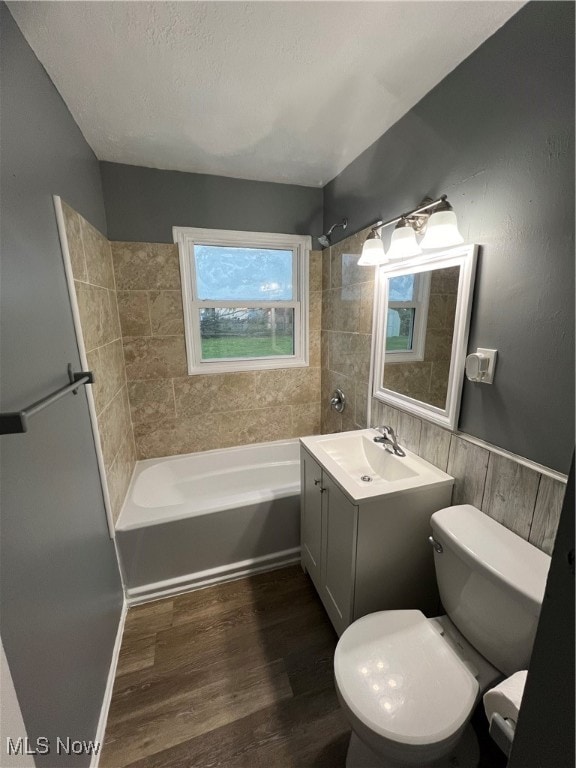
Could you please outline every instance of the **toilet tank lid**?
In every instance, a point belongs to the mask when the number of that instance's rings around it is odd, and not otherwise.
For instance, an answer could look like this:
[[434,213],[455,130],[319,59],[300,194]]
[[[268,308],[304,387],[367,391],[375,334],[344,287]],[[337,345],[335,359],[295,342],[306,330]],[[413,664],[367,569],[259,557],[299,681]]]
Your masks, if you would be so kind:
[[471,505],[455,505],[435,512],[431,519],[433,531],[439,536],[443,544],[455,550],[471,563],[472,567],[481,567],[491,572],[499,579],[538,603],[542,603],[551,558],[546,554],[484,513]]

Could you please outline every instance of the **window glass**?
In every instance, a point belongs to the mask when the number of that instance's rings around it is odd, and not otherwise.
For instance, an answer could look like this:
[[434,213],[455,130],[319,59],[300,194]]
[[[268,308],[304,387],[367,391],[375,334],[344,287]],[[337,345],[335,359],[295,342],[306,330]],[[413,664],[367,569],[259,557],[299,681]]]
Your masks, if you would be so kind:
[[386,339],[386,351],[407,351],[412,350],[414,333],[415,307],[409,307],[407,308],[389,308],[387,320]]
[[415,279],[415,274],[410,274],[393,277],[389,281],[389,301],[397,301],[404,302],[413,300]]
[[294,309],[278,307],[266,308],[210,308],[200,309],[200,330],[203,361],[227,358],[253,358],[283,355],[294,355]]
[[179,248],[188,374],[217,373],[308,366],[308,282],[310,237],[286,234],[173,227],[173,232]]
[[198,300],[225,301],[291,301],[293,297],[293,251],[289,250],[237,247],[195,244],[194,251]]

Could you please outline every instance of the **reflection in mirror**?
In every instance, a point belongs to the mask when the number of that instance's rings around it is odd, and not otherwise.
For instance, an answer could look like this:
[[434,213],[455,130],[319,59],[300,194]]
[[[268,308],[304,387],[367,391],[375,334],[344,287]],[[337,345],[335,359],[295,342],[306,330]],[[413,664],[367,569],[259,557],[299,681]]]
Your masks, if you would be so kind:
[[386,326],[386,351],[383,381],[383,387],[443,409],[447,406],[446,402],[459,277],[459,266],[388,278],[388,306]]
[[373,394],[377,399],[445,426],[455,428],[458,416],[468,332],[471,297],[475,270],[476,246],[459,246],[448,250],[383,266],[378,274],[375,339],[372,358],[373,374]]

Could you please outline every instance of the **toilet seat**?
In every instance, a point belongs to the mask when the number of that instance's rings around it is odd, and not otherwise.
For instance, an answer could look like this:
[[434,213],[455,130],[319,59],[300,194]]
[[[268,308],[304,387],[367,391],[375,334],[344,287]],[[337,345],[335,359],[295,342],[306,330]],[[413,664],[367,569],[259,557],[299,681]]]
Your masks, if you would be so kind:
[[382,739],[408,748],[449,742],[466,726],[479,694],[479,685],[474,673],[443,635],[441,625],[414,610],[376,612],[358,620],[348,627],[340,638],[335,652],[334,665],[337,688],[342,701],[360,723]]

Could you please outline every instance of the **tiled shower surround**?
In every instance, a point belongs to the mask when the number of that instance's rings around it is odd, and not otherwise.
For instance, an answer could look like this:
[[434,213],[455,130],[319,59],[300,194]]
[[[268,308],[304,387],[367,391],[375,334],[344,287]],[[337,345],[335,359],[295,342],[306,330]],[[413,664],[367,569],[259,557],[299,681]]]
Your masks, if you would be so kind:
[[[88,364],[97,377],[93,389],[107,481],[114,518],[118,515],[136,460],[313,434],[343,431],[367,427],[368,394],[375,269],[356,265],[368,228],[323,251],[310,253],[310,367],[207,375],[187,375],[178,249],[171,244],[109,242],[87,222],[64,203],[64,214]],[[391,424],[399,436],[400,443],[456,478],[453,502],[473,504],[546,552],[551,552],[566,484],[559,476],[464,435],[459,435],[371,399],[371,425]],[[330,393],[336,388],[342,389],[348,401],[343,415],[329,409]]]
[[89,369],[94,372],[95,381],[92,387],[113,519],[117,518],[128,487],[136,459],[129,405],[115,282],[110,245],[107,239],[80,215],[62,201],[65,226],[84,343]]
[[[322,264],[322,335],[321,340],[322,362],[322,433],[343,431],[366,427],[367,404],[372,332],[372,323],[375,268],[358,266],[357,262],[366,236],[370,230],[366,229],[323,251]],[[346,397],[346,406],[343,413],[339,414],[329,408],[330,394],[337,388],[341,389]]]
[[138,458],[143,459],[288,438],[318,433],[320,429],[320,356],[321,252],[311,252],[309,282],[310,366],[306,367],[219,374],[188,375],[187,371],[178,251],[177,245],[111,242],[118,297],[130,406]]

